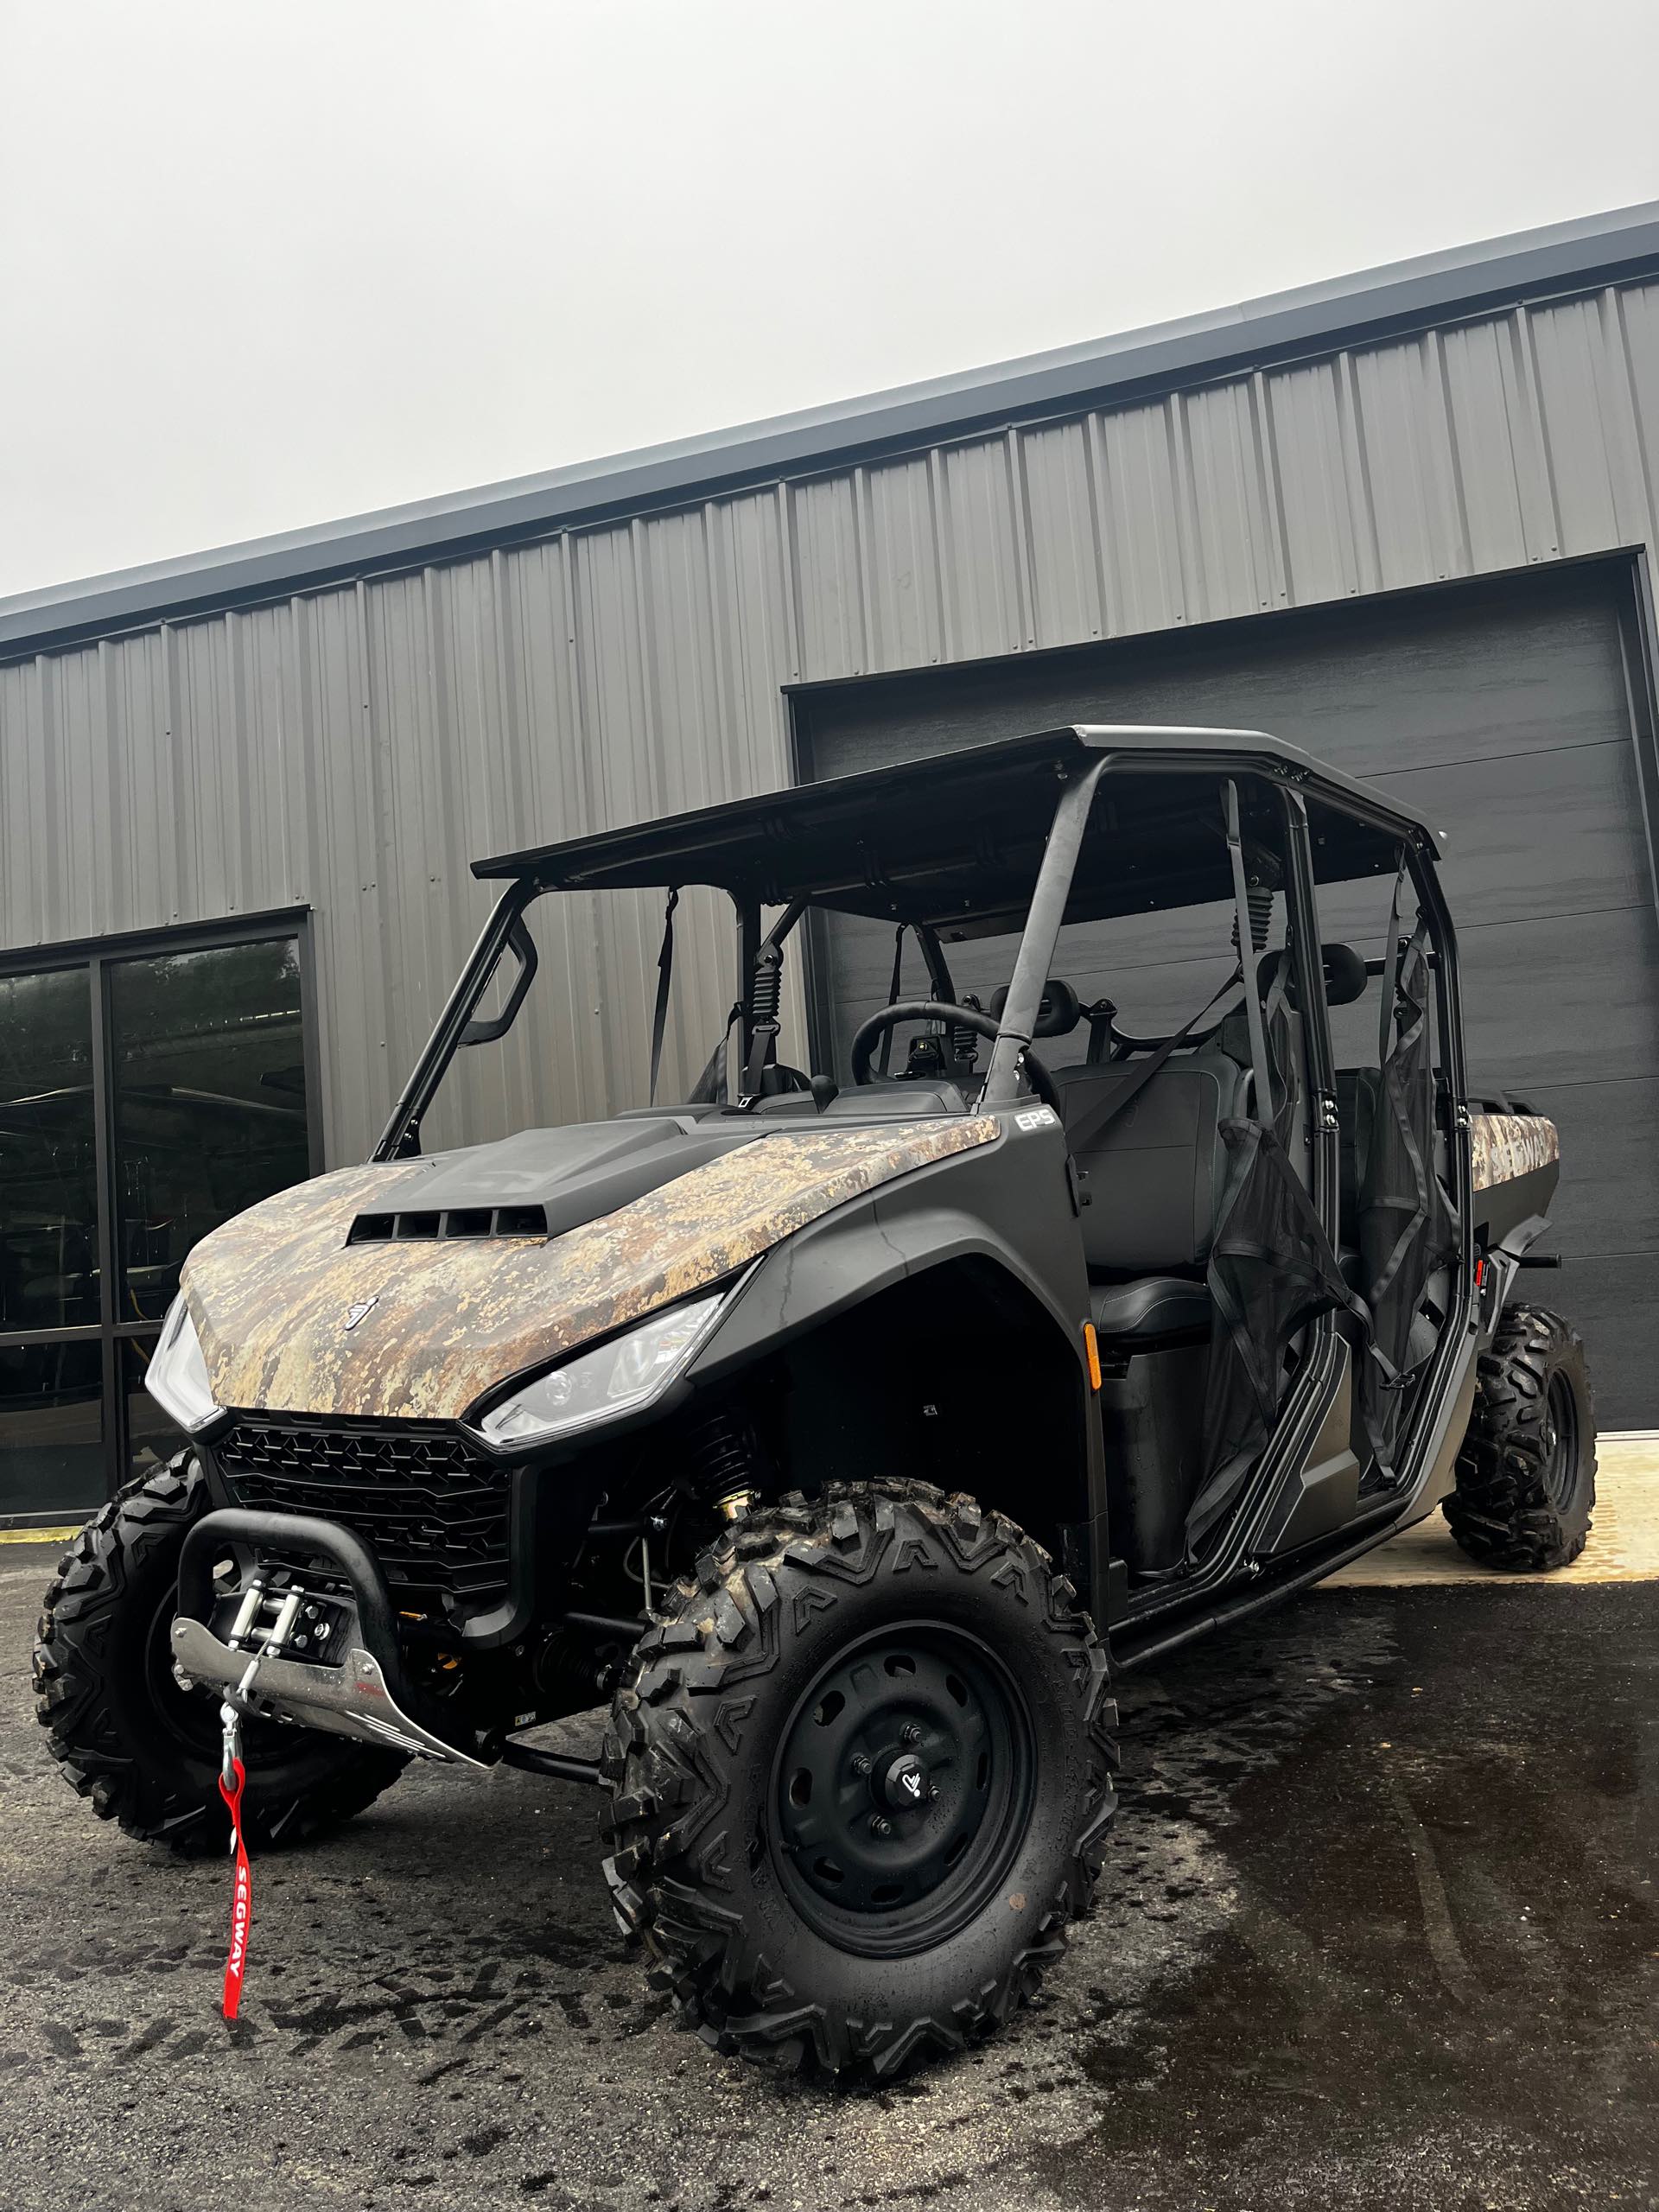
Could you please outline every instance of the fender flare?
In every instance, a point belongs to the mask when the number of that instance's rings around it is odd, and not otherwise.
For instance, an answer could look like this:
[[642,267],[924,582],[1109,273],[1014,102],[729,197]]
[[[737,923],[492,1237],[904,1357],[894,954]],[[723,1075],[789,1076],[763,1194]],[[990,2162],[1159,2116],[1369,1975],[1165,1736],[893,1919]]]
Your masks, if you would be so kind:
[[790,1236],[758,1262],[686,1376],[696,1385],[719,1381],[905,1281],[964,1258],[985,1258],[999,1267],[1033,1300],[1074,1355],[1081,1378],[1087,1374],[1080,1334],[1015,1251],[970,1214],[953,1207],[928,1205],[884,1218],[877,1193]]

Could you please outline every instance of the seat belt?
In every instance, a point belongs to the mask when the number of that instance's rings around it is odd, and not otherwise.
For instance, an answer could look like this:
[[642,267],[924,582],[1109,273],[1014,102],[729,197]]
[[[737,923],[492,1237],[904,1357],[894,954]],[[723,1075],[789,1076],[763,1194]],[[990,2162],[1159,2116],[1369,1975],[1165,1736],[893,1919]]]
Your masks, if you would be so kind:
[[658,982],[652,1031],[648,1103],[655,1105],[669,1001],[673,958],[674,929],[673,918],[679,899],[679,888],[671,887],[664,912],[664,931],[658,962]]
[[760,947],[750,986],[750,1006],[755,1015],[739,1105],[759,1099],[763,1092],[766,1069],[773,1054],[779,1031],[780,982],[783,957],[782,947],[768,941]]
[[[894,955],[888,1002],[889,1006],[898,1003],[901,980],[902,957],[906,925],[900,923],[895,931]],[[878,1074],[885,1079],[889,1072],[894,1030],[892,1025],[883,1032],[878,1061]]]
[[1171,1057],[1242,982],[1242,969],[1236,969],[1210,1001],[1176,1033],[1163,1042],[1126,1084],[1066,1132],[1069,1148],[1075,1156],[1089,1149],[1162,1069]]

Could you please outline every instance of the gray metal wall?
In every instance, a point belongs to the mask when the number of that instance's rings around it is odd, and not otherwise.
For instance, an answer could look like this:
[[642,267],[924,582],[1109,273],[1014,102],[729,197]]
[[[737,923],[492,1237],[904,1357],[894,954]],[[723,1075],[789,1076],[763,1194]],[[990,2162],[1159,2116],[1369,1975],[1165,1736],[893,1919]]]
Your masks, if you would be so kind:
[[[0,669],[0,944],[13,947],[307,902],[315,909],[329,1160],[362,1154],[485,907],[466,868],[471,856],[777,785],[789,774],[784,684],[1014,653],[1374,594],[1652,542],[1659,504],[1659,283],[1640,283],[1517,308],[1135,404],[1030,424],[461,562],[154,629]],[[557,1005],[494,1071],[476,1067],[457,1132],[480,1136],[527,1117],[561,1120],[641,1098],[658,920],[652,905],[573,901],[542,925]],[[709,907],[693,907],[681,939],[700,1035],[671,1040],[685,1074],[730,995],[728,938]]]

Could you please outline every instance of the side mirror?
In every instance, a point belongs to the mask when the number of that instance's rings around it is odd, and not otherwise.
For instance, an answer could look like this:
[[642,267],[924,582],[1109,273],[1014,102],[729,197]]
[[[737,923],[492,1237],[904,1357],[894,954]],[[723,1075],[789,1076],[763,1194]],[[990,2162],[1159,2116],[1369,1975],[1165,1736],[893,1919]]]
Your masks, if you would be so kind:
[[493,1018],[470,1020],[458,1039],[458,1047],[468,1047],[498,1040],[512,1027],[537,973],[538,960],[534,940],[521,914],[513,923],[506,941],[518,961],[518,969],[501,1012]]

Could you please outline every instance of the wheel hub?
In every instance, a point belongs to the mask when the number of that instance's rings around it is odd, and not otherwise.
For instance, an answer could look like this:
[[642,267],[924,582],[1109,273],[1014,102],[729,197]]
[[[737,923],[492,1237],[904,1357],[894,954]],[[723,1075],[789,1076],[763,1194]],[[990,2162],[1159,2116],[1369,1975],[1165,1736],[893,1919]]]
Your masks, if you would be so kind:
[[948,1921],[1018,1843],[1028,1810],[1032,1763],[1029,1726],[1015,1688],[996,1660],[976,1638],[938,1624],[920,1624],[876,1634],[825,1667],[785,1727],[776,1767],[774,1844],[780,1871],[804,1917],[848,1947],[910,1948],[896,1936],[888,1944],[880,1924],[914,1916],[918,1929]]
[[880,1790],[887,1805],[901,1812],[918,1809],[937,1794],[937,1786],[931,1782],[927,1768],[915,1752],[906,1751],[892,1760],[880,1779]]

